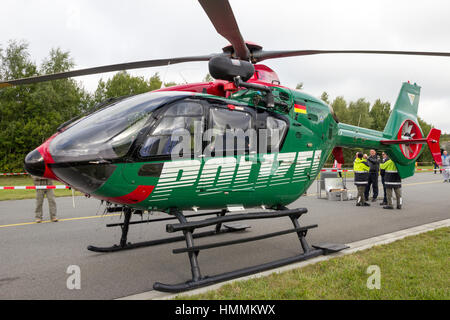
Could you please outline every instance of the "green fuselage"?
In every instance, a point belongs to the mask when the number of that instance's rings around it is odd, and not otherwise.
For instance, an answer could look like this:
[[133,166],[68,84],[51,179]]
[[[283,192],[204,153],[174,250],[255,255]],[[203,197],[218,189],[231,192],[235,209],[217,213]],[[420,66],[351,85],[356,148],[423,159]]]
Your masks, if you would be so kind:
[[[124,195],[132,193],[140,186],[155,186],[149,196],[132,204],[134,207],[146,210],[165,210],[172,207],[183,209],[198,208],[221,208],[229,206],[242,206],[247,207],[285,205],[291,203],[302,195],[315,179],[334,146],[337,133],[337,125],[328,106],[321,101],[297,91],[281,88],[275,88],[288,95],[284,95],[284,109],[276,106],[274,112],[288,117],[288,129],[279,152],[262,154],[258,153],[220,157],[201,157],[188,159],[121,163],[116,163],[114,172],[103,185],[92,193],[91,195],[121,204]],[[246,102],[249,107],[256,108],[249,102],[252,92],[223,100],[227,103]],[[306,112],[296,112],[294,104],[306,105]],[[145,168],[158,168],[156,173],[145,174]],[[209,97],[206,95],[196,95],[200,97]]]
[[[176,92],[147,93],[114,105],[85,118],[64,130],[51,141],[49,149],[56,162],[50,166],[60,180],[87,194],[118,204],[144,210],[199,209],[234,207],[277,206],[289,204],[301,196],[314,181],[334,147],[359,147],[385,150],[396,163],[402,178],[412,175],[414,171],[414,163],[421,150],[408,159],[398,145],[386,145],[383,140],[396,139],[400,128],[407,126],[403,131],[407,134],[412,130],[408,123],[417,121],[416,115],[419,91],[418,87],[405,83],[384,132],[338,123],[332,109],[322,101],[299,91],[277,86],[272,87],[274,106],[269,108],[266,97],[260,91],[250,89],[237,91],[228,98],[196,93]],[[207,146],[204,141],[200,142],[200,154],[195,147],[184,153],[185,157],[175,158],[163,152],[164,148],[173,147],[175,141],[197,141],[195,136],[180,140],[169,139],[165,131],[178,131],[173,123],[183,123],[182,127],[195,131],[194,119],[200,124],[201,130],[214,132],[242,127],[253,130],[257,137],[256,147],[252,150],[250,141],[239,153],[239,146],[226,155],[206,152],[212,143]],[[284,129],[275,149],[264,149],[259,134],[268,128],[278,127]],[[419,127],[415,132],[421,136]],[[226,122],[234,117],[233,123]],[[417,98],[410,98],[414,92]]]

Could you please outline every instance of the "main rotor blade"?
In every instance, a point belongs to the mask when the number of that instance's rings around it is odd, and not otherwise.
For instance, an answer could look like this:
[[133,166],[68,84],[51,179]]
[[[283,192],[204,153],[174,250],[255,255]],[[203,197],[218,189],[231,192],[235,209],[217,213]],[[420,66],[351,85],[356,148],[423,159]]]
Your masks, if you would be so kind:
[[234,49],[236,57],[247,61],[250,57],[250,53],[241,34],[234,15],[228,0],[198,0],[218,33],[230,42]]
[[320,54],[338,54],[342,53],[347,54],[385,54],[408,55],[433,56],[450,56],[450,52],[432,52],[410,51],[394,51],[372,50],[302,50],[280,51],[265,51],[261,50],[263,51],[254,52],[252,58],[254,63],[269,59],[288,57],[299,56],[313,55]]
[[213,57],[219,55],[228,55],[224,53],[214,54],[199,56],[183,57],[164,59],[149,60],[125,63],[102,66],[70,71],[46,75],[37,76],[13,80],[0,81],[0,88],[11,86],[36,83],[54,80],[87,75],[97,74],[107,72],[151,67],[160,66],[164,66],[170,64],[174,64],[186,62],[201,61],[208,61]]

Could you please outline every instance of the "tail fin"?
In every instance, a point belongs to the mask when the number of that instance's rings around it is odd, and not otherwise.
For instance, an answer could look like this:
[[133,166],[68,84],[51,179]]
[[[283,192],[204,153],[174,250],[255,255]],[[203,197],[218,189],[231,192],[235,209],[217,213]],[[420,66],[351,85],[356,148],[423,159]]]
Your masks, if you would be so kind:
[[440,135],[440,130],[432,129],[426,139],[418,123],[417,113],[420,96],[420,86],[408,83],[403,84],[396,102],[383,132],[383,137],[388,140],[379,141],[381,144],[390,145],[386,151],[391,158],[396,162],[399,173],[402,179],[413,175],[415,168],[415,162],[423,150],[422,145],[427,143],[435,161],[441,163],[439,143]]
[[401,126],[406,120],[410,120],[418,124],[417,114],[418,110],[418,106],[420,98],[420,91],[421,87],[415,84],[411,85],[410,83],[403,83],[403,84],[393,109],[383,132],[384,137],[390,139],[395,139]]

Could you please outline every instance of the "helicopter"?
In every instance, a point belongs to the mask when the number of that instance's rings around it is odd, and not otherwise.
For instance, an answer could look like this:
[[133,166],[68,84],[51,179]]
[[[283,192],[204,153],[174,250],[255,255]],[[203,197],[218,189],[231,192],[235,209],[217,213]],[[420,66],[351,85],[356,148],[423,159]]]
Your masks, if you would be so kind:
[[[106,225],[122,227],[121,244],[108,247],[88,246],[89,251],[112,252],[180,241],[186,241],[186,248],[175,249],[172,253],[188,253],[192,279],[178,284],[154,283],[154,290],[177,292],[200,287],[345,249],[345,245],[327,243],[310,246],[306,240],[307,231],[318,225],[300,226],[298,219],[308,211],[304,208],[289,209],[285,207],[304,194],[315,180],[331,153],[339,163],[343,163],[343,148],[361,147],[385,151],[396,164],[401,178],[413,176],[416,162],[426,143],[436,163],[441,164],[439,144],[441,131],[433,127],[426,138],[418,123],[417,114],[421,87],[414,83],[404,82],[383,132],[341,123],[329,105],[309,94],[282,86],[276,72],[260,62],[268,59],[323,54],[377,54],[450,56],[447,52],[356,50],[302,50],[266,51],[258,44],[244,41],[228,0],[198,0],[218,33],[231,43],[219,53],[133,62],[103,66],[20,79],[0,81],[0,88],[114,71],[160,66],[206,60],[214,81],[180,85],[133,96],[113,99],[99,105],[90,113],[61,125],[56,133],[24,158],[24,167],[29,174],[60,181],[77,190],[107,203],[106,212],[124,212],[124,222]],[[200,251],[283,235],[296,232],[302,249],[301,253],[291,257],[212,276],[202,276],[197,257]],[[289,217],[293,224],[293,229],[204,245],[193,244],[196,238],[246,230],[250,226],[234,222],[258,219],[272,219]],[[179,220],[165,226],[168,233],[183,232],[178,236],[135,243],[126,242],[130,225],[169,220]],[[149,220],[131,221],[132,215],[155,211],[167,213],[167,217]],[[199,232],[195,230],[213,226],[214,230]],[[195,214],[183,215],[186,210],[193,210]],[[192,218],[214,216],[201,220]],[[248,209],[261,210],[248,213]]]

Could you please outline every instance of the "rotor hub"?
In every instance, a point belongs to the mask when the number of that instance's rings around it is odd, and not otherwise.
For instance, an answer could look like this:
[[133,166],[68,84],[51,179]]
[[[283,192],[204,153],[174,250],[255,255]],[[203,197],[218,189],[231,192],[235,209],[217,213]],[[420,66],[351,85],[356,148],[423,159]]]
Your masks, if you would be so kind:
[[[263,47],[253,42],[247,41],[245,43],[251,54],[253,54],[253,52],[260,51],[261,51]],[[224,53],[228,53],[232,55],[234,54],[234,49],[232,45],[230,44],[226,46],[222,48],[222,49]]]

